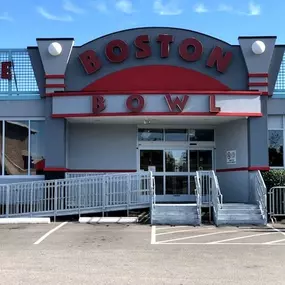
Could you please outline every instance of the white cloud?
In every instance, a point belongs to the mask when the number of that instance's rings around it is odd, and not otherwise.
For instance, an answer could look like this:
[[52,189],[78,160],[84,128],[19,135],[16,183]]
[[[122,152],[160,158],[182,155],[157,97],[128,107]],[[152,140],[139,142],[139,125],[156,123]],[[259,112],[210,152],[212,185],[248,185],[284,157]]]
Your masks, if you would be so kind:
[[108,7],[107,7],[106,3],[100,0],[101,1],[95,1],[91,2],[92,7],[93,7],[98,11],[101,13],[108,13],[109,11]]
[[63,3],[63,9],[69,12],[71,12],[77,14],[84,14],[85,12],[85,10],[74,4],[69,0],[64,0]]
[[167,16],[175,15],[179,15],[183,13],[183,10],[178,7],[177,4],[177,0],[171,0],[167,2],[163,2],[162,0],[155,0],[153,4],[153,8],[154,12],[160,15],[169,15]]
[[199,13],[205,13],[209,12],[209,11],[203,3],[198,3],[200,4],[196,4],[194,7],[194,12]]
[[0,15],[0,20],[5,21],[13,22],[15,20],[10,16],[9,15],[7,12],[4,13]]
[[118,0],[115,5],[116,9],[124,13],[128,14],[132,14],[134,12],[132,2],[129,0]]
[[65,15],[59,16],[52,14],[51,14],[42,7],[37,7],[37,10],[40,15],[49,20],[58,21],[66,22],[70,22],[74,20],[73,19],[70,15]]
[[248,15],[251,16],[257,16],[261,14],[261,6],[252,2],[250,2],[249,5],[249,11]]

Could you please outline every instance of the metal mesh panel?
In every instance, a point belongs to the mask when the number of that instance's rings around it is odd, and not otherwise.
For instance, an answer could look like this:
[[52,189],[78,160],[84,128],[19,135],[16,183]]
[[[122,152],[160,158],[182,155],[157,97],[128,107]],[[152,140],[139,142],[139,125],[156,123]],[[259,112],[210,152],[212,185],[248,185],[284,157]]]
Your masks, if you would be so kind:
[[284,53],[283,57],[279,72],[275,86],[275,90],[281,91],[285,91],[285,55]]
[[27,50],[0,50],[0,62],[7,61],[12,61],[12,80],[8,80],[2,79],[0,81],[0,93],[1,97],[6,96],[21,96],[22,99],[24,96],[39,95],[39,91],[37,83],[35,77],[30,58]]

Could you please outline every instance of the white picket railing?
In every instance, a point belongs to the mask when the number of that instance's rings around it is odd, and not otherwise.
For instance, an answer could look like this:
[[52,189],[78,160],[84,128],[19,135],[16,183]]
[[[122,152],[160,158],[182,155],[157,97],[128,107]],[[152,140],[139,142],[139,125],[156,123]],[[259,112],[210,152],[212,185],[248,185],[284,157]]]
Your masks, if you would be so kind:
[[137,172],[139,173],[119,174],[107,174],[103,175],[87,176],[79,178],[68,178],[64,179],[6,184],[0,185],[0,217],[29,216],[54,216],[89,213],[96,212],[100,212],[104,213],[111,210],[127,210],[146,207],[150,206],[153,193],[153,177],[151,172]]
[[211,171],[198,171],[197,170],[196,175],[199,179],[199,182],[201,186],[201,194],[200,192],[201,198],[201,202],[203,205],[207,205],[211,204],[212,191],[211,190]]
[[222,195],[218,180],[218,179],[214,171],[212,171],[211,174],[212,183],[211,187],[212,191],[212,204],[214,212],[214,217],[215,221],[218,219],[219,211],[223,206],[223,195]]
[[253,171],[249,173],[250,185],[250,191],[254,196],[254,202],[257,202],[259,206],[262,216],[265,222],[267,222],[267,189],[264,181],[260,171],[259,170],[257,171]]

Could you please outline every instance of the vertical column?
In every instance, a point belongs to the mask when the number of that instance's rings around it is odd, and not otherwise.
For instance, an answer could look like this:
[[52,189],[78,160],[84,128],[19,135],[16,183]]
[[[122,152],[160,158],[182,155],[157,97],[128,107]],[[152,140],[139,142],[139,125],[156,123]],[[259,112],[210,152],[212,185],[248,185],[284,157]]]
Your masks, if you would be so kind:
[[[45,74],[45,95],[59,91],[65,91],[65,73],[68,63],[74,42],[73,38],[52,39],[37,39],[37,43]],[[45,173],[46,179],[54,179],[63,178],[66,170],[66,124],[65,119],[55,119],[51,117],[52,111],[52,98],[45,97],[45,115],[46,119],[45,124],[45,134],[46,138],[45,151]]]
[[248,71],[248,86],[249,90],[255,90],[263,92],[265,96],[261,96],[262,116],[261,118],[248,118],[248,139],[249,161],[249,169],[254,170],[263,170],[268,169],[268,151],[267,128],[267,95],[269,95],[268,84],[270,75],[269,71],[275,47],[276,37],[240,37],[239,41],[244,58]]

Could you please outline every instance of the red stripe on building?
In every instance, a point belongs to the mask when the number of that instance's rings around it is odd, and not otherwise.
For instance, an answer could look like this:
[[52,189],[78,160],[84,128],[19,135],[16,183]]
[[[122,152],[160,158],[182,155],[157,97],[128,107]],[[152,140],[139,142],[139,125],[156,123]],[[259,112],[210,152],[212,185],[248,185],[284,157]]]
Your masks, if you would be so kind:
[[268,78],[269,76],[269,74],[267,73],[250,73],[249,72],[248,77],[252,78],[253,77],[263,77]]
[[45,77],[45,79],[64,79],[65,77],[65,75],[57,74],[46,74]]

